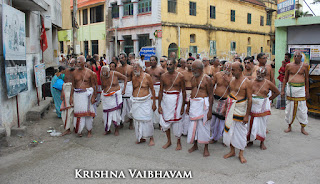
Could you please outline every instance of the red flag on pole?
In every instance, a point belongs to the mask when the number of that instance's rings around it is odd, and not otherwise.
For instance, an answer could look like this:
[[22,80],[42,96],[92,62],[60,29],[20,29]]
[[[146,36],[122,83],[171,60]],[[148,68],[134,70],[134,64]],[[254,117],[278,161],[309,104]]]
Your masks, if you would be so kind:
[[42,25],[40,39],[40,46],[42,51],[44,52],[48,47],[47,39],[46,34],[44,23],[44,20],[42,16],[41,17],[41,23]]

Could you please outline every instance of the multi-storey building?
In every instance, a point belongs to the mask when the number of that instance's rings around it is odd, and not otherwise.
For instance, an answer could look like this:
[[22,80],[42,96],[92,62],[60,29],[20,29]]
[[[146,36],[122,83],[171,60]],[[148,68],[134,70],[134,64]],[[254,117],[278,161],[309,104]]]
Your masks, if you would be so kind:
[[214,1],[206,0],[164,0],[160,1],[152,0],[108,0],[109,9],[108,14],[107,32],[108,50],[109,55],[112,56],[122,51],[129,52],[133,51],[137,54],[142,46],[152,46],[156,48],[157,55],[167,55],[172,51],[176,52],[179,57],[186,57],[190,51],[193,54],[199,53],[211,57],[216,56],[230,60],[236,52],[241,56],[254,55],[261,52],[267,52],[270,56],[274,55],[274,24],[276,5],[275,0],[218,0]]
[[[78,54],[83,53],[85,56],[90,55],[97,54],[101,55],[106,53],[106,34],[105,13],[106,11],[105,0],[77,0],[76,27],[77,25],[77,41],[75,50]],[[67,8],[63,8],[63,22],[65,26],[64,29],[66,30],[59,31],[60,53],[68,54],[72,53],[71,49],[73,44],[73,38],[72,27],[74,22],[72,21],[73,17],[73,12],[72,14],[73,6],[73,0],[64,2]]]

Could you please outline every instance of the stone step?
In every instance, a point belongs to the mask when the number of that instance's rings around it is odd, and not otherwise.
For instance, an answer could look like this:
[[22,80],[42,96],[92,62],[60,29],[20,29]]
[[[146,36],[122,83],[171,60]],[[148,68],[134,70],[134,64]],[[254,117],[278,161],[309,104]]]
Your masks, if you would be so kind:
[[27,112],[26,117],[26,121],[39,121],[44,115],[47,110],[49,110],[50,106],[53,101],[53,98],[51,97],[46,97],[46,100],[40,101],[39,107],[38,105],[37,105],[33,107]]
[[6,136],[6,132],[5,128],[1,128],[0,126],[0,148],[3,147],[7,147],[8,145],[7,137]]

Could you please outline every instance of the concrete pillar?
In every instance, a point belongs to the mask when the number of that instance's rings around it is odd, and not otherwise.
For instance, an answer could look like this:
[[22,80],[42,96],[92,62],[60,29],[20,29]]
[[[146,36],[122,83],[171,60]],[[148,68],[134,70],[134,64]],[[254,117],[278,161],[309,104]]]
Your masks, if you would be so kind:
[[109,42],[109,55],[108,57],[109,63],[114,55],[114,41],[112,40],[110,41]]
[[122,0],[118,1],[119,9],[119,27],[122,27],[122,25],[123,27],[122,18],[124,14],[124,9],[122,1],[120,1]]
[[[287,46],[287,27],[277,27],[275,30],[275,39],[276,37],[275,46],[275,80],[279,75],[278,71],[281,66],[282,66],[282,62],[284,59],[285,53],[288,51]],[[279,80],[276,80],[276,84],[278,85]]]
[[138,15],[137,17],[138,13],[138,0],[131,0],[132,3],[133,1],[133,15],[134,25],[138,25]]
[[137,57],[139,53],[139,41],[138,36],[139,35],[135,34],[133,35],[132,36],[133,44],[134,48],[134,52],[136,56]]

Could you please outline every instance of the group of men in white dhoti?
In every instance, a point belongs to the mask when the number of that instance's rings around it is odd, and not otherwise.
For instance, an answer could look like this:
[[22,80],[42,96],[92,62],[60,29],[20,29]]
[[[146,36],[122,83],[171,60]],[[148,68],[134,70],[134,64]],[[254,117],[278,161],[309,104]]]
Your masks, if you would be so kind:
[[[138,144],[150,139],[149,146],[155,145],[154,136],[154,125],[159,124],[160,129],[166,133],[167,141],[163,148],[167,148],[172,145],[171,134],[171,129],[177,140],[176,150],[181,150],[181,135],[187,135],[187,142],[194,145],[187,151],[192,152],[198,149],[198,144],[204,144],[203,156],[210,156],[208,147],[209,143],[214,143],[222,139],[223,144],[230,147],[230,151],[224,158],[235,156],[235,148],[240,149],[239,158],[242,164],[248,162],[244,157],[244,149],[248,146],[252,146],[255,140],[260,141],[260,148],[263,150],[267,149],[265,143],[267,132],[267,121],[271,111],[270,101],[277,97],[280,93],[274,83],[270,68],[266,63],[266,56],[263,52],[258,55],[259,66],[255,67],[253,72],[244,71],[243,65],[239,62],[226,62],[222,71],[217,70],[217,66],[205,68],[203,63],[207,63],[208,59],[204,57],[202,61],[190,58],[186,61],[182,59],[181,69],[176,70],[177,64],[175,58],[169,58],[163,66],[157,66],[158,59],[155,55],[150,57],[150,66],[144,72],[142,63],[137,62],[127,65],[127,55],[121,52],[120,57],[121,66],[117,67],[115,71],[111,71],[108,65],[101,68],[101,97],[103,113],[104,134],[109,134],[113,125],[115,130],[114,134],[117,136],[122,123],[129,119],[129,129],[135,129],[136,143]],[[68,134],[74,129],[80,137],[85,126],[88,131],[88,137],[91,137],[92,124],[95,113],[93,106],[97,93],[97,85],[95,74],[85,67],[85,58],[81,55],[75,68],[73,59],[65,73],[65,81],[63,87],[61,110],[65,131],[63,135]],[[287,104],[285,120],[288,124],[288,129],[284,132],[290,132],[293,121],[297,119],[301,125],[301,132],[306,135],[305,127],[308,122],[306,100],[309,96],[308,85],[308,66],[301,62],[301,52],[295,52],[295,62],[287,65],[284,82],[281,95],[285,95],[284,90],[286,85]],[[245,65],[250,64],[254,60],[248,56]],[[210,72],[211,77],[205,72]],[[215,58],[215,62],[219,60]]]

